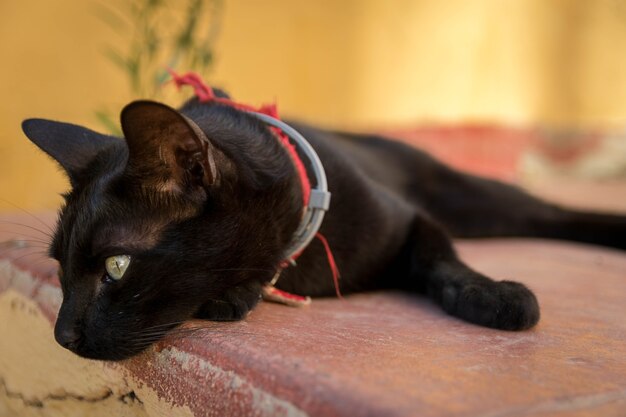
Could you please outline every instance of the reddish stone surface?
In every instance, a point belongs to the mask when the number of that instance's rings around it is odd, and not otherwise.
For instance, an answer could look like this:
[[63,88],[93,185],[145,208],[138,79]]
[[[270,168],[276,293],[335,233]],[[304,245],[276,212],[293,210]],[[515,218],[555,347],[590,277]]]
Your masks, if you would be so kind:
[[526,150],[531,150],[541,155],[552,164],[563,166],[574,163],[600,147],[609,132],[580,130],[553,130],[537,128],[515,128],[490,124],[461,124],[451,126],[431,125],[390,129],[382,133],[425,150],[432,155],[458,169],[509,181],[518,180],[520,159]]
[[534,129],[528,129],[505,127],[494,125],[469,124],[453,126],[427,126],[390,129],[382,133],[396,138],[426,151],[441,160],[458,169],[492,177],[513,181],[517,179],[517,170],[519,159],[524,151],[530,146],[541,142],[538,131]]
[[383,293],[353,296],[344,301],[316,299],[310,308],[296,311],[265,303],[243,323],[214,324],[198,333],[198,338],[177,342],[178,346],[231,370],[313,415],[334,416],[363,416],[524,415],[533,410],[577,412],[613,403],[615,414],[626,410],[626,347],[626,326],[623,322],[626,260],[622,254],[590,248],[533,241],[491,241],[461,245],[463,255],[479,269],[503,278],[520,279],[536,291],[543,305],[543,320],[535,330],[522,333],[509,333],[472,326],[446,316],[430,302],[421,298],[398,293]]
[[[191,336],[167,338],[147,353],[120,364],[171,403],[188,406],[197,415],[245,415],[388,416],[622,416],[626,413],[626,255],[622,252],[588,246],[536,240],[513,239],[458,243],[462,258],[479,270],[501,279],[514,279],[525,283],[535,291],[542,307],[542,320],[534,330],[516,333],[476,327],[445,315],[440,309],[422,297],[394,292],[383,292],[350,296],[345,300],[315,299],[310,307],[298,309],[263,302],[245,321],[234,323],[187,322],[186,327],[198,328]],[[41,228],[39,222],[27,216],[2,217],[0,257],[12,259],[17,267],[30,271],[40,283],[56,282],[54,263],[35,253],[36,247],[19,248],[19,239],[40,240],[33,228]],[[37,295],[36,287],[20,290],[34,299],[53,321],[57,303]],[[12,284],[0,279],[0,293]],[[52,216],[45,215],[44,223],[50,224]]]

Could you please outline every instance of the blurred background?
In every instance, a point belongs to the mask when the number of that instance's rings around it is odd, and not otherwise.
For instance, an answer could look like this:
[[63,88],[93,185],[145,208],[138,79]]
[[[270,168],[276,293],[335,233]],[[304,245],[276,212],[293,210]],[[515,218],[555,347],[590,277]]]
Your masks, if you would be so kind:
[[[280,114],[326,127],[387,133],[426,149],[455,167],[541,189],[542,184],[569,184],[575,180],[614,182],[626,179],[626,5],[626,0],[315,0],[130,0],[126,1],[60,0],[0,0],[0,210],[14,211],[16,206],[35,211],[59,207],[60,193],[69,187],[60,170],[22,136],[20,122],[27,117],[41,117],[78,123],[100,131],[116,131],[118,111],[131,99],[154,97],[176,106],[189,96],[166,83],[164,67],[171,64],[177,71],[198,70],[211,84],[225,88],[237,101],[258,104],[277,101]],[[612,199],[626,203],[626,195],[613,195]],[[556,193],[566,185],[552,186]]]

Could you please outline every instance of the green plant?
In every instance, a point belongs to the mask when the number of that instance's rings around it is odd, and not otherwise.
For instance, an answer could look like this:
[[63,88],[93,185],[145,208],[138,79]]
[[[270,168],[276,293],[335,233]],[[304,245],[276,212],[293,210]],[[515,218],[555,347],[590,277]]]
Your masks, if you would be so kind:
[[[96,14],[115,33],[115,46],[109,44],[104,51],[105,57],[126,75],[131,95],[137,98],[160,98],[162,85],[169,77],[168,68],[190,71],[206,74],[213,64],[213,47],[218,33],[222,2],[218,0],[133,0],[121,2],[96,3]],[[96,111],[96,117],[105,128],[115,134],[121,134],[117,124],[109,111],[103,109]]]

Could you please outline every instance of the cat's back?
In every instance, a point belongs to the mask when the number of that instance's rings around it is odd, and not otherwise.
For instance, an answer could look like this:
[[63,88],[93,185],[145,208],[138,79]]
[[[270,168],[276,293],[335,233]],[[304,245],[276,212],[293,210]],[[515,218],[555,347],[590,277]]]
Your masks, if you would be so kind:
[[395,140],[376,135],[351,133],[318,129],[304,124],[295,123],[292,125],[306,137],[317,151],[325,166],[327,165],[340,172],[347,170],[354,171],[360,180],[384,188],[386,193],[393,193],[396,197],[416,204],[416,190],[420,189],[425,192],[444,178],[454,175],[452,170],[422,151]]
[[[341,267],[343,287],[347,292],[377,287],[376,277],[384,276],[383,271],[391,265],[401,251],[415,216],[416,207],[402,196],[401,189],[404,180],[395,158],[398,153],[395,149],[377,150],[378,146],[385,147],[385,143],[374,140],[368,143],[344,134],[321,130],[297,123],[289,123],[306,137],[318,154],[324,166],[328,180],[329,189],[332,195],[330,209],[326,215],[320,231],[328,240]],[[297,289],[289,286],[291,282],[312,283],[310,287],[298,288],[311,295],[328,295],[334,292],[332,281],[324,280],[321,284],[315,277],[318,273],[325,277],[324,262],[318,262],[320,257],[324,257],[323,252],[318,253],[321,249],[314,244],[297,262],[303,267],[288,272],[285,282],[281,284],[286,291]],[[311,273],[305,278],[296,275]]]

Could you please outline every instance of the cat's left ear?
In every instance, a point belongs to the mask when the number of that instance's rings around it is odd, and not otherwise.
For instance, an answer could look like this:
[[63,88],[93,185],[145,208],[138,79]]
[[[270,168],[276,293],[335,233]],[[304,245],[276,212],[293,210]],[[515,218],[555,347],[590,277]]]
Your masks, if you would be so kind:
[[129,149],[129,158],[126,170],[128,175],[140,181],[145,185],[152,186],[164,191],[182,192],[188,188],[209,187],[216,183],[218,174],[215,161],[216,150],[201,129],[193,121],[174,109],[164,104],[151,101],[135,101],[126,106],[121,113],[121,124]]
[[67,174],[72,184],[74,186],[86,168],[99,152],[114,145],[123,143],[119,138],[104,135],[81,126],[44,119],[27,119],[22,124],[22,128],[26,136],[36,145],[60,164]]

